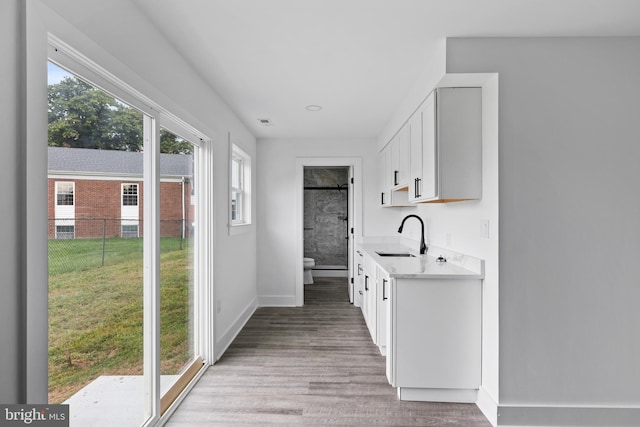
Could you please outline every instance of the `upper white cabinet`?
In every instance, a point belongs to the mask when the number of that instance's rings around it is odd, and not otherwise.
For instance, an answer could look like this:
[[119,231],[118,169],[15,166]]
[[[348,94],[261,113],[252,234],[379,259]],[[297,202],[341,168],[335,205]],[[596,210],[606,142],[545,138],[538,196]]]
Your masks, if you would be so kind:
[[409,126],[405,124],[402,128],[392,140],[389,148],[391,153],[390,164],[389,177],[391,181],[391,189],[396,191],[405,189],[408,185],[410,172],[409,166],[410,148],[410,135]]
[[480,199],[482,195],[482,123],[481,88],[459,87],[461,88],[438,88],[433,91],[408,121],[410,153],[409,160],[410,175],[409,181],[408,202],[447,202]]
[[407,185],[409,178],[409,131],[408,126],[404,126],[394,137],[390,142],[378,155],[379,202],[382,207],[401,206],[409,206],[408,198]]
[[378,153],[378,169],[379,191],[379,202],[381,206],[391,206],[391,189],[389,183],[388,171],[390,167],[390,160],[391,154],[389,149],[386,148]]

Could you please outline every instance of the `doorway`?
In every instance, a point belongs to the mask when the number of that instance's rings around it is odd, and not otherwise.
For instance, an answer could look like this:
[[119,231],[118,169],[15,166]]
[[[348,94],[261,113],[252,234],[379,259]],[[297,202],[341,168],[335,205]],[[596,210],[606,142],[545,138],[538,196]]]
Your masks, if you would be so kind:
[[312,270],[313,277],[348,277],[349,217],[349,167],[314,167],[304,167],[304,257],[313,259],[315,265]]
[[353,264],[356,242],[362,234],[361,229],[361,158],[298,158],[296,175],[298,187],[296,209],[296,234],[297,238],[296,259],[296,306],[304,305],[303,257],[314,258],[316,265],[313,274],[326,277],[344,277],[348,289],[349,301],[353,303]]

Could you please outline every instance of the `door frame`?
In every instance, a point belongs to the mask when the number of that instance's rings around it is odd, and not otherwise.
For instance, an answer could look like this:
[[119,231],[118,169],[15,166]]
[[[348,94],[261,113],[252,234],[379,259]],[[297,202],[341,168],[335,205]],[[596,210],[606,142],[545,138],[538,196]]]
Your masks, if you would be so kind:
[[304,286],[303,273],[304,239],[304,167],[308,166],[323,167],[350,167],[349,175],[355,180],[350,184],[348,223],[349,230],[353,228],[354,232],[349,234],[348,266],[349,270],[348,276],[349,286],[352,286],[351,280],[355,278],[353,264],[356,244],[361,240],[362,232],[362,158],[358,157],[297,157],[296,162],[296,190],[295,211],[296,224],[295,239],[296,243],[295,252],[295,306],[304,306]]

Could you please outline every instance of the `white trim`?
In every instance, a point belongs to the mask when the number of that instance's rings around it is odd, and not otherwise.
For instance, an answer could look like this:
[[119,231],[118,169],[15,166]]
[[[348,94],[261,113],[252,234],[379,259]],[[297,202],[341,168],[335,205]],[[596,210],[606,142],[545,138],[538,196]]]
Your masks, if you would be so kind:
[[48,35],[48,56],[49,60],[61,68],[69,71],[81,79],[102,90],[148,115],[154,117],[162,110],[153,101],[131,86],[127,84],[105,69],[54,35],[50,33]]
[[477,399],[477,389],[438,389],[420,388],[398,387],[397,392],[399,400],[406,401],[444,402],[463,403],[474,403]]
[[215,310],[215,297],[214,274],[216,261],[214,257],[215,229],[215,218],[214,199],[208,195],[212,194],[213,178],[214,148],[211,140],[205,140],[198,149],[198,153],[194,167],[195,188],[197,200],[196,211],[196,227],[195,240],[196,256],[194,260],[194,271],[197,272],[195,287],[194,315],[196,324],[194,326],[194,351],[204,359],[207,364],[212,364],[215,359]]
[[[80,174],[77,172],[65,172],[55,171],[57,172],[48,174],[49,179],[99,180],[104,181],[120,181],[143,182],[143,176],[139,174],[117,174],[89,173]],[[163,175],[159,178],[161,182],[170,182],[181,183],[183,175]]]
[[[259,307],[296,307],[296,296],[286,295],[260,295],[258,298],[258,303]],[[302,265],[301,267],[301,274],[302,272]]]
[[[159,127],[155,118],[145,115],[143,119],[144,157],[144,182],[143,207],[144,228],[143,251],[144,266],[143,283],[143,302],[143,348],[145,395],[144,404],[144,417],[153,421],[159,420],[161,391],[160,386],[160,259],[160,193],[159,170],[160,166],[159,133]],[[140,203],[138,190],[138,204]]]
[[302,306],[304,302],[304,291],[303,268],[304,244],[303,221],[304,213],[304,166],[325,166],[330,167],[337,166],[351,167],[355,183],[350,187],[353,191],[351,208],[354,214],[348,214],[349,222],[348,227],[354,227],[354,235],[349,234],[352,243],[349,249],[351,260],[355,251],[356,239],[360,240],[362,235],[362,187],[362,157],[297,157],[296,162],[296,189],[295,212],[296,224],[295,271],[295,306]]
[[625,407],[589,405],[580,406],[530,405],[499,405],[497,416],[499,426],[545,426],[566,427],[579,425],[584,427],[615,426],[621,426],[636,427],[640,418],[640,407],[636,406]]
[[495,399],[482,385],[478,391],[476,405],[481,411],[488,420],[494,427],[497,426],[498,410],[498,405]]
[[315,277],[350,277],[349,275],[350,271],[347,269],[337,270],[339,269],[312,269],[312,276]]

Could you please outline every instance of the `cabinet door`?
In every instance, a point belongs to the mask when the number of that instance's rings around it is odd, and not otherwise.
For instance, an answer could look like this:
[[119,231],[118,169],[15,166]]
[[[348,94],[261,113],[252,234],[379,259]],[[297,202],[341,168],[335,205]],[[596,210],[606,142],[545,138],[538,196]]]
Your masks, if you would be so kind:
[[409,165],[410,149],[409,147],[411,143],[411,133],[408,125],[404,125],[400,131],[398,139],[398,186],[402,188],[407,186],[409,183]]
[[407,187],[409,179],[410,145],[410,126],[407,124],[401,128],[401,129],[392,141],[391,144],[391,165],[390,169],[391,187],[394,189],[398,189]]
[[353,302],[354,306],[358,307],[362,307],[362,303],[364,294],[364,259],[362,253],[359,251],[357,251],[356,262],[356,267],[354,289],[354,298]]
[[398,133],[392,140],[389,144],[390,158],[390,166],[387,172],[391,188],[396,188],[400,183],[400,143],[400,134]]
[[376,298],[377,309],[376,324],[376,342],[381,352],[381,354],[386,355],[387,341],[387,329],[386,325],[387,321],[387,304],[391,285],[389,276],[385,271],[378,269],[377,293]]
[[388,171],[388,155],[389,153],[387,149],[383,149],[378,155],[378,168],[379,190],[379,202],[381,206],[389,206],[391,202],[391,197],[388,176],[387,169]]
[[420,182],[422,179],[422,158],[423,122],[423,113],[422,107],[413,114],[408,123],[409,129],[409,166],[408,193],[408,201],[415,201],[418,199],[420,188]]
[[436,92],[433,92],[425,101],[423,105],[423,123],[422,146],[422,176],[418,186],[419,192],[417,199],[419,200],[434,199],[437,195],[438,182],[437,139],[436,116]]
[[365,313],[365,320],[373,342],[376,343],[377,333],[377,313],[376,294],[377,282],[374,274],[369,274],[365,270],[365,295],[364,299]]
[[363,314],[373,342],[376,343],[377,337],[377,306],[376,302],[377,286],[377,265],[373,259],[370,256],[364,255],[364,289],[363,310]]
[[395,347],[393,341],[394,336],[393,327],[395,323],[393,320],[395,315],[394,312],[394,298],[395,286],[389,286],[385,292],[386,300],[384,300],[386,318],[384,327],[386,333],[385,337],[386,343],[386,374],[389,384],[395,387],[396,386],[395,373],[395,351],[394,353]]

